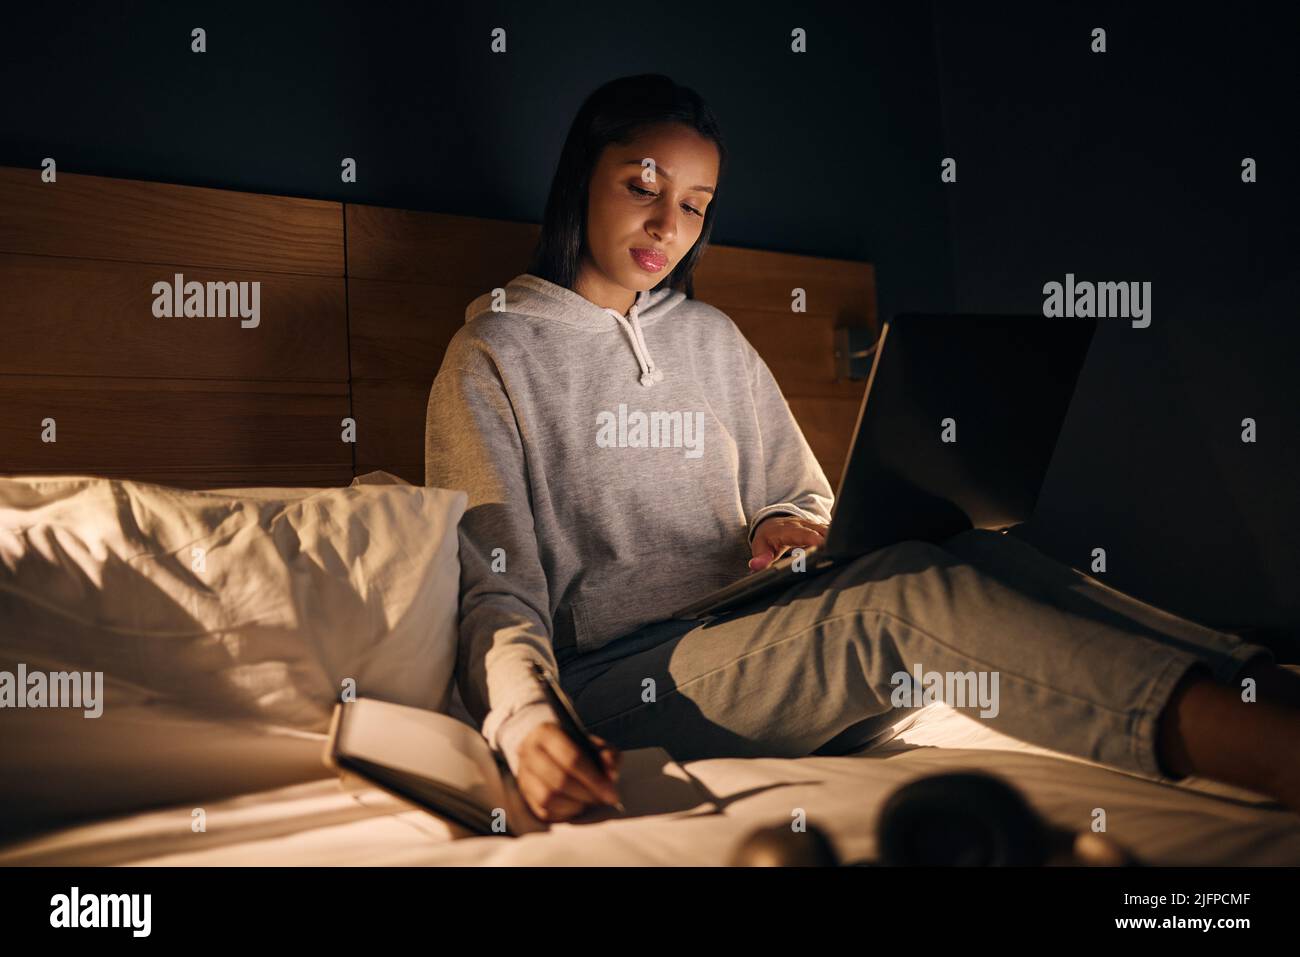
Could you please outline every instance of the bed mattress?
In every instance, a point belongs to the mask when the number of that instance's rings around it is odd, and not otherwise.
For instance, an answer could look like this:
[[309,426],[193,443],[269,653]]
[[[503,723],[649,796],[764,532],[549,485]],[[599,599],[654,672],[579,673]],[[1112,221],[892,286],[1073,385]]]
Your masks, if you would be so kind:
[[[478,836],[366,784],[321,774],[316,779],[249,790],[201,802],[206,829],[193,830],[193,800],[53,829],[0,846],[0,865],[354,866],[393,865],[639,865],[708,866],[729,864],[742,841],[755,829],[789,822],[798,807],[829,837],[841,862],[868,860],[876,854],[875,825],[881,806],[895,789],[918,777],[958,770],[994,772],[1018,788],[1045,819],[1075,831],[1088,827],[1094,807],[1106,808],[1109,835],[1149,865],[1300,865],[1300,817],[1259,794],[1194,779],[1174,785],[1161,784],[1002,736],[941,703],[902,718],[890,739],[853,755],[791,759],[712,759],[686,763],[684,767],[714,796],[719,808],[589,824],[556,824],[550,832],[517,838]],[[269,736],[259,745],[245,735],[240,744],[245,762],[290,766],[299,774],[319,757],[323,735]]]

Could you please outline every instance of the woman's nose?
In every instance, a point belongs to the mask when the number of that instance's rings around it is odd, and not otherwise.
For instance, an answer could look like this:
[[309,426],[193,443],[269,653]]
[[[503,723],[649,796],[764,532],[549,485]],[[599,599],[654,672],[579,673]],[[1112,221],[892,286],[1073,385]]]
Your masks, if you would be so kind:
[[664,213],[653,218],[646,223],[647,232],[661,244],[667,244],[675,238],[676,230],[676,216],[672,213]]

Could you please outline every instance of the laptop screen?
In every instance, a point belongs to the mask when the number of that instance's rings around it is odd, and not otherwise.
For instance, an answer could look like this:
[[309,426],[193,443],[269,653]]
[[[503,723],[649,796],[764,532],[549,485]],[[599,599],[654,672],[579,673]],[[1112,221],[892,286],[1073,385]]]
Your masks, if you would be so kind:
[[1026,521],[1032,514],[1063,425],[1083,362],[1095,331],[1095,319],[1050,319],[1042,316],[902,314],[885,323],[869,375],[852,445],[837,490],[825,551],[834,554],[862,554],[908,538],[938,542],[971,527],[1000,528]]

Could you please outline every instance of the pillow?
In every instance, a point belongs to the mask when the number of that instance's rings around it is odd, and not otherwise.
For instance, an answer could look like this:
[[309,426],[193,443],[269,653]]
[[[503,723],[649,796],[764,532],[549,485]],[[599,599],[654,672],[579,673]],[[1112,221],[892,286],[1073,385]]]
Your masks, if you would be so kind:
[[0,620],[7,625],[0,639],[0,662],[110,673],[142,696],[170,698],[207,715],[252,717],[305,730],[324,731],[344,681],[351,678],[357,694],[442,711],[449,703],[455,659],[459,576],[457,526],[468,500],[465,492],[399,484],[325,489],[192,491],[145,483],[90,477],[0,478]]
[[[459,567],[457,526],[468,502],[466,492],[411,485],[386,473],[371,473],[345,488],[186,490],[146,483],[85,476],[0,477],[0,672],[8,672],[11,693],[18,673],[103,672],[99,718],[52,708],[15,712],[0,706],[0,739],[22,727],[25,760],[63,766],[78,761],[77,742],[103,738],[115,714],[138,730],[152,713],[193,729],[255,724],[286,737],[326,731],[334,703],[347,683],[359,695],[445,712],[452,703],[458,620]],[[14,799],[15,775],[34,772],[0,756],[0,788]],[[191,775],[189,793],[232,769],[223,764],[202,780]]]

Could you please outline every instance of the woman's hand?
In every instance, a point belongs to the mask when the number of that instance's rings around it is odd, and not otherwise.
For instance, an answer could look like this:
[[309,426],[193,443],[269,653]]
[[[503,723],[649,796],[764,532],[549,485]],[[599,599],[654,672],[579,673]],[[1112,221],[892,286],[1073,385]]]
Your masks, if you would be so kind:
[[762,570],[782,556],[787,548],[820,546],[824,544],[826,524],[813,522],[796,516],[776,514],[762,520],[757,528],[751,545],[752,555],[749,565],[751,572]]
[[622,756],[620,751],[598,736],[590,735],[600,750],[608,777],[593,766],[590,760],[556,722],[545,722],[533,729],[520,745],[517,783],[529,808],[538,818],[549,822],[566,821],[583,813],[589,806],[612,804],[620,800],[611,779],[616,780]]

